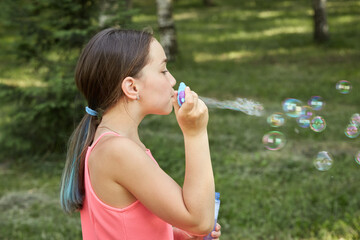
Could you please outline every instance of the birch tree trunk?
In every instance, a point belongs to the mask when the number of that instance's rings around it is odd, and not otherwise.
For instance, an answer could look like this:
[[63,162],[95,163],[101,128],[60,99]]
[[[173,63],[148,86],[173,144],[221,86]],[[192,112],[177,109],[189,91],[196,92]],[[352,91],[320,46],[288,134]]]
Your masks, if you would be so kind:
[[157,9],[158,23],[160,35],[160,42],[164,49],[166,55],[169,61],[173,61],[176,59],[177,49],[177,43],[175,26],[172,15],[172,0],[156,0],[157,4]]
[[314,40],[318,42],[324,42],[328,40],[329,40],[329,28],[327,23],[326,10],[326,0],[312,0],[313,1],[314,17]]

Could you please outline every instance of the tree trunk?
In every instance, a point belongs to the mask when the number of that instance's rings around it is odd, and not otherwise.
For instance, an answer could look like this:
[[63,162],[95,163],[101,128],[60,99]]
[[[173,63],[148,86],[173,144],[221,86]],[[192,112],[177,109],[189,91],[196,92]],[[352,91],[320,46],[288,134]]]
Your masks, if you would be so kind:
[[216,5],[214,3],[213,0],[203,0],[203,4],[206,6],[211,6],[209,7],[214,6]]
[[327,23],[326,10],[326,0],[312,0],[313,1],[314,17],[314,40],[318,42],[324,42],[328,40],[329,40],[329,28]]
[[156,0],[157,4],[157,11],[158,21],[160,36],[160,42],[164,49],[166,55],[169,61],[174,61],[176,57],[177,51],[177,43],[175,27],[174,22],[172,16],[172,0]]

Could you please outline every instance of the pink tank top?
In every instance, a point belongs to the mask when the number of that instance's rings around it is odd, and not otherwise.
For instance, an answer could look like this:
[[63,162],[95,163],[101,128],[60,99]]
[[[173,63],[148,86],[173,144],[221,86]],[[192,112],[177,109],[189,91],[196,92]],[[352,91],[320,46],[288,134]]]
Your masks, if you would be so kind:
[[[92,150],[99,141],[104,135],[111,134],[119,135],[113,132],[106,132],[99,137],[87,150],[85,161],[85,173],[84,177],[85,185],[85,195],[82,209],[80,210],[82,231],[83,239],[86,240],[165,240],[173,240],[173,230],[171,225],[165,222],[151,212],[138,200],[124,208],[117,208],[107,205],[98,198],[92,187],[90,180],[88,168],[88,159]],[[147,154],[156,162],[156,161],[151,154],[150,150],[146,150]]]

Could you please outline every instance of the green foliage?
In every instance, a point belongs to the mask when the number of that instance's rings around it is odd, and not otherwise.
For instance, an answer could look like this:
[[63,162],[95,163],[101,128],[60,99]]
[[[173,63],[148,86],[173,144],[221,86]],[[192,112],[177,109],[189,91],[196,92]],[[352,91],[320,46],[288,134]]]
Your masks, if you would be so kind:
[[13,1],[7,1],[7,4],[2,4],[8,7],[6,18],[5,27],[12,29],[16,29],[16,34],[20,37],[15,43],[15,50],[18,57],[26,61],[36,59],[40,65],[46,64],[48,52],[54,49],[62,49],[67,50],[81,47],[90,34],[97,30],[92,23],[96,17],[95,13],[97,8],[96,1],[75,1],[63,0],[59,1],[53,0],[36,0],[31,2],[23,0],[17,0]]
[[8,115],[12,121],[6,124],[6,127],[2,129],[3,136],[7,138],[1,139],[3,143],[0,148],[3,151],[7,152],[7,156],[17,156],[20,154],[40,154],[49,151],[65,151],[65,145],[69,136],[74,127],[74,125],[80,118],[81,111],[73,111],[84,105],[72,81],[65,79],[53,79],[50,85],[42,87],[33,87],[17,89],[15,94],[12,94],[12,102],[16,107],[11,110]]
[[[96,0],[85,1],[79,0],[74,1],[66,0],[36,0],[31,2],[24,0],[16,0],[14,1],[6,1],[1,4],[6,10],[2,17],[4,21],[4,26],[15,38],[9,51],[12,55],[16,56],[16,63],[30,65],[38,74],[44,83],[41,87],[36,86],[16,89],[15,107],[10,112],[11,121],[4,126],[3,134],[0,138],[2,152],[12,155],[19,155],[27,153],[40,154],[49,151],[64,151],[67,139],[74,127],[74,122],[78,121],[83,109],[76,108],[77,105],[85,105],[80,99],[75,88],[73,77],[76,61],[82,47],[93,34],[103,28],[111,26],[120,26],[125,27],[131,24],[131,16],[137,10],[125,10],[124,1],[106,1],[111,5],[103,11],[99,11],[104,1]],[[99,14],[110,16],[99,26]],[[7,98],[10,92],[6,91],[1,98],[8,102],[15,99]],[[7,34],[4,30],[1,34]],[[113,9],[115,5],[117,12]]]

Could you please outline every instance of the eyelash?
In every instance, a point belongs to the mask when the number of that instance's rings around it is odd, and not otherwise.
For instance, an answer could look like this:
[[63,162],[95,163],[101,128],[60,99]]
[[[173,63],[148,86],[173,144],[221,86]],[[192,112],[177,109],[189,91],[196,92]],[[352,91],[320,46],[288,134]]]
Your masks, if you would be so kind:
[[165,74],[169,71],[167,70],[163,71],[161,73]]

